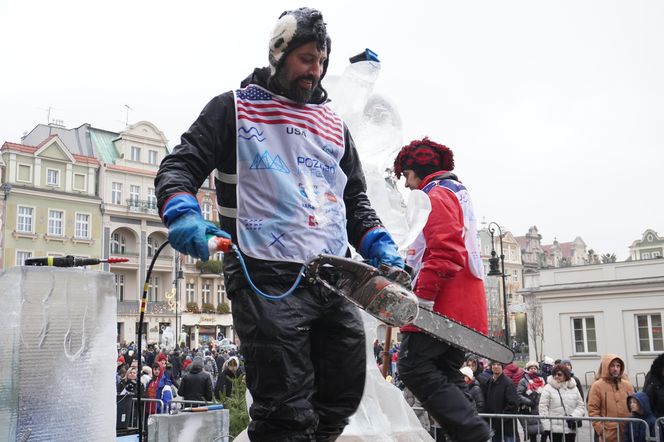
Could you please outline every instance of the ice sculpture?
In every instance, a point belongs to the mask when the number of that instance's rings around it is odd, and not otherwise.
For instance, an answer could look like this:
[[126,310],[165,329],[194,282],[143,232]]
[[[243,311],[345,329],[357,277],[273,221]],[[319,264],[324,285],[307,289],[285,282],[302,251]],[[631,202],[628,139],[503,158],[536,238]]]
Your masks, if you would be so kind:
[[2,293],[5,330],[0,336],[0,440],[15,441],[64,441],[115,440],[115,422],[108,410],[115,410],[116,306],[113,274],[77,268],[31,267],[15,267],[0,274],[0,293]]

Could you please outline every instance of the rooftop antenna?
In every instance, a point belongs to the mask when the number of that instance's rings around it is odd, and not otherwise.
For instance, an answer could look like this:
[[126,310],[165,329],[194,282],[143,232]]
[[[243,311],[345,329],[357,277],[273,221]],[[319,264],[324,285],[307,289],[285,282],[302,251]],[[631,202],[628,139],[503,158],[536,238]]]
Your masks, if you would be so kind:
[[133,107],[132,109],[129,105],[125,104],[124,106],[126,107],[126,116],[125,125],[128,126],[129,111],[132,110],[133,112]]

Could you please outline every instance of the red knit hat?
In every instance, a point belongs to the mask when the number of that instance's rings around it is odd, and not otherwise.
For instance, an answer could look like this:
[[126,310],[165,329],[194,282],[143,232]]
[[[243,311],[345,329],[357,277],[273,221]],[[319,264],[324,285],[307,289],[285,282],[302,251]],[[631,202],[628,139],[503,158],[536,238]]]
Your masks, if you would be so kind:
[[415,140],[401,149],[394,162],[394,172],[397,178],[400,178],[404,170],[413,170],[419,178],[423,178],[432,173],[439,171],[450,171],[454,169],[454,163],[453,152],[447,147],[432,141],[427,136],[420,140]]

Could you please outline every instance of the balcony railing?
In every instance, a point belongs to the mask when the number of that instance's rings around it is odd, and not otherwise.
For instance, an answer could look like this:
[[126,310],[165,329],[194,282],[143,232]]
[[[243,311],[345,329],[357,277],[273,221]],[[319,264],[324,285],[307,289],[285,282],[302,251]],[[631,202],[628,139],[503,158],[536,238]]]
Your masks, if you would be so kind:
[[139,200],[130,198],[126,200],[129,212],[138,213],[145,213],[153,215],[158,215],[158,210],[156,201],[148,200]]

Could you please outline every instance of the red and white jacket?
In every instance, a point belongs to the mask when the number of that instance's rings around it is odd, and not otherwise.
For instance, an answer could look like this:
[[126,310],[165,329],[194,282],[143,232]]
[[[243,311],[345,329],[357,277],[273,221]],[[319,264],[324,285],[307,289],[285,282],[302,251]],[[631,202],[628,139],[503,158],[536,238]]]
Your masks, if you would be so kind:
[[[414,279],[414,292],[420,298],[434,301],[434,311],[453,319],[467,326],[486,334],[488,329],[486,300],[483,282],[483,267],[480,256],[479,244],[471,201],[465,186],[459,182],[453,174],[443,171],[439,171],[424,178],[419,188],[429,195],[432,207],[426,224],[422,232],[409,248],[406,263],[418,272]],[[401,328],[401,331],[420,332],[416,327],[409,325]]]

